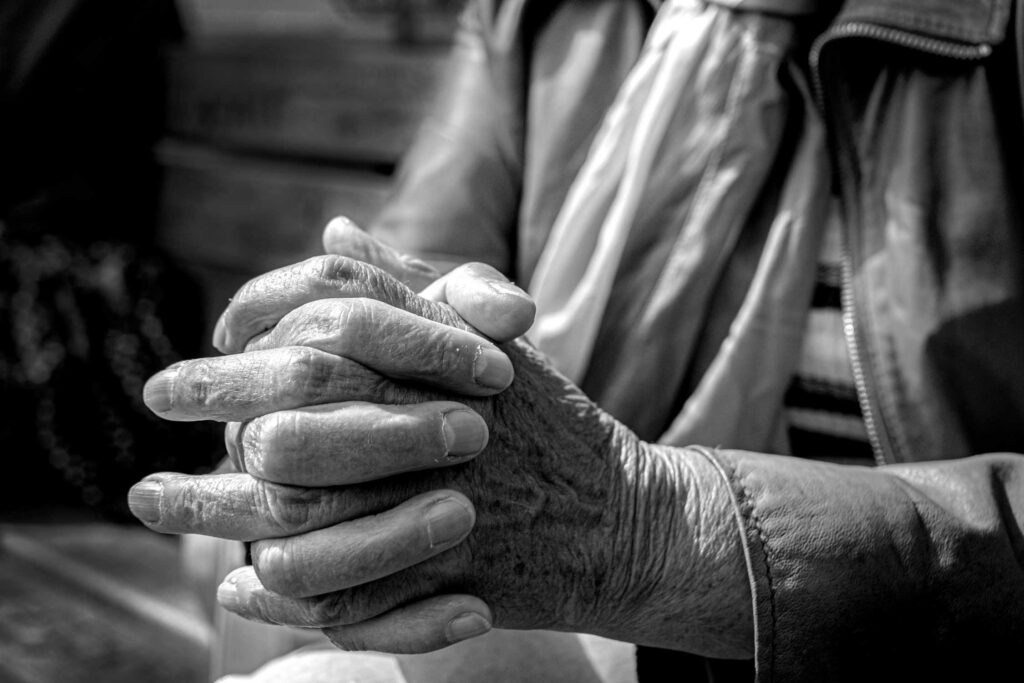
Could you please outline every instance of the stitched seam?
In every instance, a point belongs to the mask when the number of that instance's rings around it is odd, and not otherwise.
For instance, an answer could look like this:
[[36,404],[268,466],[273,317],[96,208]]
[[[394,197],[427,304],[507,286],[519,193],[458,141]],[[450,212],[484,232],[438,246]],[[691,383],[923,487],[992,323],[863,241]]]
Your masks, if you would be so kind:
[[[710,154],[693,195],[693,199],[680,223],[681,227],[661,275],[649,291],[653,293],[663,290],[666,282],[678,271],[670,265],[678,259],[679,244],[688,233],[688,229],[697,210],[710,201],[706,196],[711,192],[710,185],[719,172],[726,150],[735,138],[732,134],[738,124],[740,98],[746,89],[747,83],[752,78],[749,55],[742,55],[737,60],[736,75],[729,86],[724,106],[725,130],[720,143]],[[744,30],[737,41],[741,46],[759,54],[771,52],[760,50],[749,30]]]
[[770,652],[769,665],[769,680],[774,678],[776,655],[776,636],[777,626],[775,584],[771,569],[769,545],[758,515],[755,510],[750,492],[746,485],[738,481],[736,483],[740,490],[743,512],[752,523],[762,547],[762,554],[765,573],[768,586],[771,633],[769,641]]
[[[719,449],[700,446],[690,446],[690,450],[701,455],[715,470],[728,490],[730,498],[730,507],[736,522],[738,532],[742,539],[741,543],[745,568],[750,586],[752,600],[751,607],[755,636],[755,657],[761,657],[757,653],[761,650],[759,634],[763,631],[759,623],[758,605],[763,593],[760,587],[761,580],[752,560],[752,555],[755,551],[756,543],[751,537],[742,502],[734,466],[728,460],[720,458],[718,454]],[[756,678],[762,680],[761,671],[759,667]],[[763,669],[770,675],[770,664]]]

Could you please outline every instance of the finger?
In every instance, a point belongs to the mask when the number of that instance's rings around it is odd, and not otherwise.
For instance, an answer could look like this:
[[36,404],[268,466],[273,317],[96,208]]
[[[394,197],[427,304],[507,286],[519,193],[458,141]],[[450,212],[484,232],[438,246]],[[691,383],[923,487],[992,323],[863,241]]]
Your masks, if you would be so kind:
[[347,651],[369,650],[399,654],[416,654],[438,650],[458,642],[482,635],[490,631],[493,618],[487,604],[471,595],[441,595],[398,608],[374,618],[355,624],[324,629],[325,635],[338,647]]
[[[426,599],[441,592],[443,582],[437,579],[425,578],[421,569],[407,570],[370,585],[310,598],[296,598],[283,596],[265,587],[253,566],[244,566],[228,574],[217,589],[217,600],[222,607],[244,618],[257,622],[306,628],[330,628],[355,625],[380,616],[402,606]],[[439,562],[440,557],[427,561],[424,566]]]
[[153,376],[144,386],[143,399],[149,409],[164,419],[175,421],[215,420],[220,421],[240,421],[282,410],[349,400],[360,400],[384,403],[399,403],[410,393],[398,391],[393,383],[357,362],[314,348],[298,346],[180,362]]
[[472,530],[476,518],[474,507],[464,495],[451,489],[418,495],[398,506],[376,515],[354,519],[329,527],[294,536],[257,541],[251,547],[253,565],[264,587],[280,595],[297,599],[332,593],[387,577],[426,560],[462,542]]
[[189,475],[174,473],[159,473],[150,476],[133,486],[128,495],[128,503],[133,514],[149,528],[160,533],[197,534],[241,541],[281,537],[304,533],[384,510],[398,502],[385,495],[376,489],[372,491],[357,487],[310,489],[278,485],[240,473],[209,475]]
[[397,307],[429,315],[430,307],[411,290],[380,268],[351,258],[335,255],[312,257],[300,263],[274,270],[251,280],[239,289],[219,319],[214,332],[214,347],[225,353],[236,353],[242,351],[251,339],[271,328],[286,314],[308,302],[326,298],[373,298]]
[[487,443],[488,429],[483,419],[464,405],[450,402],[431,402],[405,406],[393,406],[364,403],[348,403],[278,412],[254,419],[236,432],[234,449],[241,460],[243,470],[257,477],[283,484],[313,486],[331,486],[376,480],[402,473],[459,464],[480,453]]
[[536,310],[533,300],[521,289],[513,284],[503,275],[491,266],[481,263],[470,263],[459,267],[427,286],[420,294],[425,298],[450,304],[463,319],[483,334],[498,341],[508,341],[524,334],[533,323]]
[[507,388],[513,379],[514,371],[510,359],[494,344],[471,332],[446,325],[372,299],[326,299],[308,303],[283,317],[275,328],[249,345],[250,350],[289,346],[307,346],[348,358],[391,378],[420,381],[465,395],[482,396],[492,395]]
[[389,273],[425,298],[450,304],[464,319],[482,333],[499,341],[506,341],[524,334],[532,324],[535,313],[535,306],[531,298],[493,267],[482,263],[465,264],[442,276],[432,267],[422,261],[405,255],[383,244],[366,233],[347,218],[339,217],[330,222],[324,232],[324,248],[329,253],[343,255],[372,264]]
[[374,265],[391,275],[414,291],[418,291],[437,279],[440,274],[435,268],[420,260],[403,254],[373,238],[346,217],[338,217],[329,222],[323,234],[323,243],[325,251],[329,254],[345,256]]
[[310,628],[329,628],[353,626],[378,617],[396,609],[448,592],[463,579],[458,567],[465,563],[464,555],[450,549],[419,564],[373,582],[344,590],[312,597],[289,597],[276,592],[266,586],[254,566],[242,567],[230,573],[218,588],[217,599],[224,608],[247,619],[264,623]]

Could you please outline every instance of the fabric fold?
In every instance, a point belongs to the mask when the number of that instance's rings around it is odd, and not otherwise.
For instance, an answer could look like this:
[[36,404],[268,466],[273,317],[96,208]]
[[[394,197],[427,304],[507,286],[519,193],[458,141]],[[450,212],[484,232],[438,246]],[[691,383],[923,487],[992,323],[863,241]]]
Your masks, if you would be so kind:
[[[663,5],[636,64],[612,104],[556,220],[530,286],[539,310],[530,339],[602,406],[647,439],[762,449],[774,443],[784,387],[796,362],[828,198],[828,168],[823,133],[802,75],[790,59],[798,41],[796,24],[791,18],[733,10],[692,0],[672,0]],[[713,403],[735,395],[749,395],[751,400],[718,406]],[[731,325],[712,327],[724,308]],[[763,349],[768,337],[786,341]],[[807,263],[806,269],[782,268],[795,262]]]

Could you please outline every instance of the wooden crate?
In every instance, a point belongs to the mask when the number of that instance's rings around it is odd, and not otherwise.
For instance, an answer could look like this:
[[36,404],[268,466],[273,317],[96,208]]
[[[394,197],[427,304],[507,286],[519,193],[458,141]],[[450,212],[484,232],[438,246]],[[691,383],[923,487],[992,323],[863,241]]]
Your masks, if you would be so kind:
[[[322,253],[321,232],[331,218],[343,214],[364,225],[373,218],[387,195],[391,180],[384,174],[333,168],[232,154],[205,147],[166,141],[159,151],[165,173],[157,241],[184,266],[203,289],[206,339],[229,298],[245,281],[261,273]],[[207,340],[206,352],[214,352]]]
[[[335,27],[312,27],[295,18],[291,28],[262,32],[241,28],[203,34],[168,53],[167,138],[157,151],[164,173],[157,241],[191,271],[206,292],[205,317],[210,326],[236,289],[256,274],[321,253],[320,236],[327,221],[343,214],[364,225],[373,219],[388,194],[391,172],[411,141],[437,87],[449,48],[442,45],[401,45],[389,40],[345,38]],[[314,8],[305,6],[307,20]]]
[[391,180],[385,174],[249,157],[198,146],[167,141],[158,153],[164,169],[164,189],[161,200],[159,241],[169,252],[188,262],[240,272],[261,272],[321,253],[320,238],[323,227],[331,218],[343,214],[364,225],[373,218],[387,195]]
[[401,46],[383,42],[350,40],[331,33],[224,37],[171,52],[169,59],[168,131],[173,135],[262,154],[284,155],[330,164],[394,164],[408,146],[434,94],[448,49],[438,46]]

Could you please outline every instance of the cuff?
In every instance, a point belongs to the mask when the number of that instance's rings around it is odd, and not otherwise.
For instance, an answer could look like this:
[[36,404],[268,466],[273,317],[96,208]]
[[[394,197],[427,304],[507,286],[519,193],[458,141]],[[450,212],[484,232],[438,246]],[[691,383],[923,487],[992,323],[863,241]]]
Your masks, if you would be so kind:
[[789,457],[732,451],[704,451],[729,484],[750,580],[754,616],[757,681],[982,680],[981,672],[1012,665],[1024,633],[1024,545],[1020,533],[1024,511],[1024,459],[1017,456],[979,457],[947,462],[876,468],[835,465]]
[[694,451],[704,456],[714,468],[730,493],[738,534],[741,540],[751,594],[754,623],[754,649],[758,680],[771,680],[773,674],[771,670],[772,658],[766,648],[771,648],[774,637],[774,597],[772,593],[771,571],[766,552],[766,543],[750,501],[750,496],[738,479],[732,463],[727,459],[721,458],[721,451],[695,446]]

